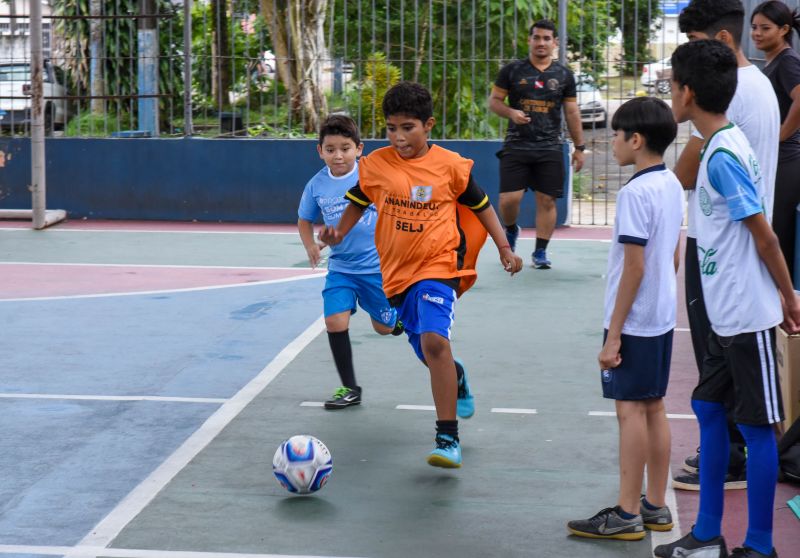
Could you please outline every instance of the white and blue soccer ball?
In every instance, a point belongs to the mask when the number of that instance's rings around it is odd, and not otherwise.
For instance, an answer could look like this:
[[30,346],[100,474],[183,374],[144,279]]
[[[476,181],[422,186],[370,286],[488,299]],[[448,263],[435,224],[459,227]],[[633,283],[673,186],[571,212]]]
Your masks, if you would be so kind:
[[307,494],[317,491],[325,485],[332,472],[333,467],[331,453],[322,441],[310,435],[295,435],[281,443],[275,453],[273,460],[273,473],[282,486],[291,493],[300,494]]

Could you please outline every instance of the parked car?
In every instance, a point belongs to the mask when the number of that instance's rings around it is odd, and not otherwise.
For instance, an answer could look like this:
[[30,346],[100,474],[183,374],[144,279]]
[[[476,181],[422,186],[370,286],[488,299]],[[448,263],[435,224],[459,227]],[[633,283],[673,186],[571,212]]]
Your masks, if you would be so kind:
[[[8,62],[0,64],[0,129],[23,128],[29,127],[31,122],[30,110],[31,106],[30,95],[30,62]],[[44,65],[43,92],[45,99],[44,115],[45,131],[48,135],[56,128],[63,128],[67,119],[67,99],[55,99],[51,97],[64,97],[67,93],[65,73],[62,69],[45,60]]]
[[658,61],[646,64],[642,67],[641,84],[648,88],[655,88],[658,80],[658,73],[667,70],[671,70],[671,56]]
[[602,128],[607,126],[607,111],[600,91],[593,79],[589,76],[585,77],[580,75],[576,77],[577,100],[580,111],[582,124],[586,126],[591,125],[598,128]]

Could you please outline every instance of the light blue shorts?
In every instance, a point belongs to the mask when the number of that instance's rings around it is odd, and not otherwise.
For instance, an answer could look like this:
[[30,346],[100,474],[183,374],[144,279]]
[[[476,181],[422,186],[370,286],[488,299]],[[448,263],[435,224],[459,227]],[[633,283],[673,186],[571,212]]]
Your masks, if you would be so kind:
[[397,311],[391,307],[385,296],[382,286],[382,277],[380,273],[370,274],[352,274],[333,271],[329,271],[326,278],[326,283],[322,292],[325,317],[347,311],[353,314],[357,311],[357,306],[361,306],[374,320],[389,327],[393,327],[397,319]]
[[436,333],[449,340],[454,319],[454,309],[457,295],[455,290],[441,282],[433,280],[422,280],[411,287],[397,308],[399,317],[402,321],[409,341],[419,359],[425,364],[425,360],[421,345],[421,334],[426,333]]

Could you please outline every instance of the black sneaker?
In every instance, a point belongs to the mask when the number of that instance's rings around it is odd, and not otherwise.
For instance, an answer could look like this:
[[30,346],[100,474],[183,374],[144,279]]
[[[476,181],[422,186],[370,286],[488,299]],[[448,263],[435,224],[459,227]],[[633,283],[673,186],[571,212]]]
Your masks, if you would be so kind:
[[644,504],[644,495],[640,500],[640,512],[645,528],[656,531],[670,531],[673,527],[673,521],[670,509],[666,506],[659,508],[651,509]]
[[700,452],[700,448],[698,448],[696,454],[685,458],[683,466],[684,470],[690,473],[698,474],[699,470]]
[[730,557],[733,558],[777,558],[777,554],[775,549],[773,548],[771,553],[768,555],[759,552],[749,547],[737,547],[731,552]]
[[568,522],[567,528],[570,533],[579,537],[603,539],[614,539],[634,541],[643,539],[646,535],[641,515],[637,515],[632,519],[624,519],[620,514],[621,509],[618,505],[613,508],[605,508],[587,520],[574,520]]
[[702,542],[696,539],[690,531],[686,536],[672,543],[658,546],[653,550],[656,557],[663,558],[727,558],[728,554],[724,538],[720,536],[706,542]]
[[403,322],[399,319],[397,319],[394,328],[391,333],[394,336],[398,336],[404,333],[404,331],[405,331]]
[[[678,475],[673,478],[673,488],[681,490],[700,491],[700,481],[698,473],[688,473],[683,475]],[[737,475],[730,472],[726,474],[724,485],[724,490],[739,490],[747,488],[746,472],[743,471]]]
[[325,409],[332,410],[342,409],[350,406],[359,405],[361,402],[361,388],[355,388],[355,389],[342,386],[336,390],[332,397],[324,403]]

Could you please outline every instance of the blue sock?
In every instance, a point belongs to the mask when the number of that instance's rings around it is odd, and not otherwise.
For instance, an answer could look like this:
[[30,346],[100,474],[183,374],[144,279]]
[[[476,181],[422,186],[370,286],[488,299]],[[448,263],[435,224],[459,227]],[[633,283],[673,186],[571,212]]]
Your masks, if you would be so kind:
[[776,439],[771,426],[756,426],[737,424],[745,439],[747,448],[747,466],[748,528],[744,545],[768,556],[772,552],[773,544],[772,534],[774,501],[777,480],[778,460]]
[[724,484],[729,458],[729,438],[724,404],[693,399],[691,403],[700,426],[700,445],[702,453],[700,472],[700,502],[697,519],[692,532],[695,538],[701,541],[708,541],[720,536],[724,501]]
[[660,509],[660,508],[650,503],[646,498],[642,498],[642,503],[645,508],[651,510],[656,510]]

